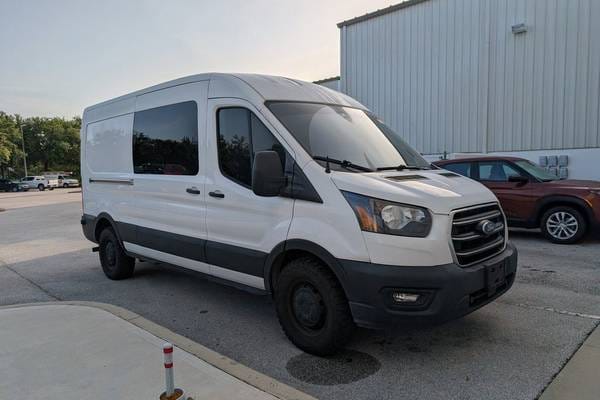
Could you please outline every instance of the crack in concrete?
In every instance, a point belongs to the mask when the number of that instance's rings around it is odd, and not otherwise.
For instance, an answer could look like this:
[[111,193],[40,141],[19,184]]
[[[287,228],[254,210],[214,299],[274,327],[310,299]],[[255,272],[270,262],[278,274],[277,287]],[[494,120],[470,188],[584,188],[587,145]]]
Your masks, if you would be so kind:
[[19,277],[38,289],[45,294],[55,300],[62,301],[63,299],[59,297],[54,295],[37,283],[23,275],[16,270],[14,269],[7,263],[1,259],[0,260],[0,267],[3,267],[17,275]]
[[596,315],[569,311],[556,309],[552,307],[537,306],[524,303],[509,303],[505,302],[505,304],[512,305],[528,309],[532,309],[546,311],[560,314],[565,315],[573,316],[600,321],[600,315]]

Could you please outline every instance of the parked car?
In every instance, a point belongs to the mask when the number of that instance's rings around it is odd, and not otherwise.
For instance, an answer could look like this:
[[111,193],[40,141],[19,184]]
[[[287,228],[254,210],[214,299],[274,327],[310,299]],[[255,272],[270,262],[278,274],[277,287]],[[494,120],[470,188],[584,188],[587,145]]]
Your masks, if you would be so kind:
[[51,179],[56,179],[59,187],[67,188],[71,187],[75,187],[79,186],[79,182],[78,180],[67,175],[58,174],[56,175],[45,175],[46,178]]
[[20,182],[27,184],[31,188],[36,188],[40,191],[44,191],[46,189],[52,190],[58,187],[58,179],[49,179],[44,176],[27,176],[22,178]]
[[17,182],[11,181],[7,179],[0,179],[0,191],[12,192],[25,191],[29,190],[29,186],[26,184],[21,182]]
[[133,275],[136,258],[170,263],[213,276],[234,285],[273,295],[280,324],[288,338],[302,350],[319,355],[331,354],[345,345],[356,325],[373,328],[400,323],[439,323],[466,315],[504,294],[514,282],[517,266],[517,250],[507,241],[505,220],[495,195],[477,182],[433,167],[362,104],[344,94],[310,83],[278,77],[255,75],[205,74],[172,81],[87,108],[83,114],[81,165],[83,192],[83,215],[81,221],[85,237],[98,244],[100,264],[109,279],[124,279]]
[[80,182],[76,179],[66,175],[59,175],[58,177],[59,181],[59,185],[63,187],[64,188],[74,187],[78,187]]
[[600,224],[600,182],[585,180],[561,180],[527,159],[512,157],[474,157],[450,160],[436,161],[435,165],[471,178],[480,182],[492,190],[499,200],[506,214],[510,226],[528,228],[540,228],[546,238],[552,242],[562,244],[578,243],[590,230],[597,229]]

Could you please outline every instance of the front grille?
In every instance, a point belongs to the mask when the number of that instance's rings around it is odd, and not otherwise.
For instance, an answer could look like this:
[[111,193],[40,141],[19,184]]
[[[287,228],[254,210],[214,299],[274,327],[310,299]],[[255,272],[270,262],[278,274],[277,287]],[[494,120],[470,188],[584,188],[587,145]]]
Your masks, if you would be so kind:
[[[505,218],[499,205],[495,204],[487,204],[458,210],[453,214],[452,227],[452,242],[457,262],[464,267],[477,263],[494,256],[499,253],[504,249],[506,240]],[[491,232],[484,234],[480,228],[482,221],[490,221],[496,225],[495,229]]]

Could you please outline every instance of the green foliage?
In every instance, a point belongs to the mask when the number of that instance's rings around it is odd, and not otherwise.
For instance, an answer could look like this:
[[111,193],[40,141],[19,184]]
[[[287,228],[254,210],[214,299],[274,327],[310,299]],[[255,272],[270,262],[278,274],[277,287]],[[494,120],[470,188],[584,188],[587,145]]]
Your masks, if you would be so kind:
[[[22,141],[24,139],[29,174],[39,174],[45,171],[59,171],[72,172],[79,176],[80,132],[81,121],[79,117],[68,120],[60,118],[44,118],[40,117],[22,118],[17,115],[12,116],[0,111],[0,175],[16,178],[24,176]],[[22,128],[23,134],[22,136],[19,124]]]

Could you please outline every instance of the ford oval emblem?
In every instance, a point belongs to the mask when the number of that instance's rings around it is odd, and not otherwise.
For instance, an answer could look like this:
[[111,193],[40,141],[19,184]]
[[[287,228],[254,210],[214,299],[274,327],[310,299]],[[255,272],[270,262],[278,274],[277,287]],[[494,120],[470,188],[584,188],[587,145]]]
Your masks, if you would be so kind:
[[486,236],[488,236],[492,234],[498,230],[500,230],[503,225],[501,222],[496,223],[486,219],[479,222],[477,228],[480,232]]

